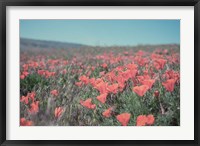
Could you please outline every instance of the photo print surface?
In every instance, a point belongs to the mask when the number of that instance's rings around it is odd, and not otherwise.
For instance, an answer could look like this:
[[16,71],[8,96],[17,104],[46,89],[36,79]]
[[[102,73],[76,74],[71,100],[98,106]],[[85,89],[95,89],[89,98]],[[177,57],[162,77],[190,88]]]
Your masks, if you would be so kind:
[[40,20],[22,19],[20,22],[20,93],[19,101],[20,107],[20,126],[180,126],[180,24],[180,20],[136,20],[132,19],[126,20],[111,20],[92,19],[72,20],[68,19],[58,20]]

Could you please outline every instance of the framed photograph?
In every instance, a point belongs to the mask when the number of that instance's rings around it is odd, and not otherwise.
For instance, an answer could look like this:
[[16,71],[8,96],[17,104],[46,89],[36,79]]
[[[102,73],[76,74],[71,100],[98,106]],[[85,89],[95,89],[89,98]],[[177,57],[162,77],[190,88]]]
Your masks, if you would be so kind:
[[199,28],[200,2],[196,0],[141,0],[114,0],[110,1],[102,0],[57,0],[26,1],[20,0],[4,0],[0,2],[1,15],[1,37],[0,41],[1,47],[0,57],[1,73],[0,84],[1,105],[0,130],[1,145],[77,145],[104,145],[108,144],[123,145],[147,145],[151,144],[168,145],[182,144],[190,146],[199,144],[199,95],[198,91],[199,83],[198,75],[199,71]]

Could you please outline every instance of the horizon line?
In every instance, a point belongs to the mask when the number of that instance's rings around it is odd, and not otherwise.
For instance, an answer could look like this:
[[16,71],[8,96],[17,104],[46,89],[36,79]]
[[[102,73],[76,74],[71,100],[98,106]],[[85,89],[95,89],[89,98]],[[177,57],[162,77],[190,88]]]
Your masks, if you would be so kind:
[[24,37],[20,37],[20,39],[25,39],[37,41],[45,41],[50,42],[65,43],[75,44],[79,45],[91,47],[111,47],[115,46],[120,47],[129,47],[144,46],[152,46],[167,45],[179,45],[180,47],[180,43],[169,43],[163,44],[165,43],[161,44],[143,44],[129,45],[113,45],[115,44],[111,45],[92,45],[84,44],[76,42],[61,41],[55,40],[46,40],[40,39],[30,38]]

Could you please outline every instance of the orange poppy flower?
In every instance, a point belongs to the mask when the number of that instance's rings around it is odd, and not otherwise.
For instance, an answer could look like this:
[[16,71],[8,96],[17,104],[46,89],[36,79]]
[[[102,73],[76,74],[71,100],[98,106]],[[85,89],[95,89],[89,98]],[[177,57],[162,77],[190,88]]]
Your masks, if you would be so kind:
[[155,119],[153,115],[147,115],[147,117],[146,124],[150,125],[154,124]]
[[31,123],[33,122],[25,119],[26,118],[21,118],[20,121],[20,126],[32,126],[33,123]]
[[56,90],[52,90],[50,93],[55,96],[58,96],[58,91]]
[[130,119],[131,114],[127,113],[123,113],[117,116],[116,117],[118,121],[123,125],[121,126],[127,126]]
[[22,96],[20,100],[20,102],[25,102],[23,103],[28,104],[28,101],[29,97],[27,96]]
[[144,75],[142,76],[137,76],[137,80],[138,79],[141,84],[142,82],[142,81],[151,79],[149,75]]
[[81,77],[80,75],[79,80],[85,84],[88,84],[89,82],[89,78],[84,75],[82,76]]
[[48,78],[52,76],[55,76],[55,72],[53,72],[45,71],[45,77]]
[[162,59],[156,59],[153,64],[154,66],[157,70],[162,69],[163,69],[167,61],[168,60]]
[[29,75],[29,72],[25,71],[22,73],[25,77]]
[[32,107],[28,110],[31,114],[37,113],[39,110],[39,101],[35,101],[37,102],[32,102],[30,106]]
[[144,97],[144,94],[148,91],[149,87],[150,86],[144,85],[140,85],[142,86],[137,86],[133,87],[133,91],[137,94],[142,97],[143,95]]
[[100,93],[101,94],[107,93],[107,88],[106,90],[107,86],[108,83],[107,83],[103,81],[101,82],[96,85],[95,86],[95,87]]
[[155,80],[149,79],[150,80],[145,80],[140,82],[144,85],[147,85],[149,88],[150,90],[155,82]]
[[118,84],[116,83],[117,84],[108,85],[107,87],[107,91],[108,91],[115,94],[118,92]]
[[123,77],[126,81],[132,77],[132,74],[130,70],[125,70],[127,71],[122,72],[122,75]]
[[96,105],[94,104],[92,104],[91,100],[92,102],[92,98],[88,98],[88,99],[84,101],[82,100],[80,100],[80,104],[85,107],[89,109],[95,109],[96,107]]
[[150,115],[145,116],[147,115],[139,115],[137,118],[136,126],[140,126],[153,125],[155,120],[154,116],[150,114]]
[[102,76],[105,74],[105,71],[103,71],[99,73],[101,77]]
[[175,79],[171,79],[167,80],[167,81],[162,83],[163,86],[165,87],[167,91],[172,92],[174,89],[174,85],[176,81]]
[[133,63],[126,65],[127,68],[131,70],[137,69],[137,65]]
[[125,82],[124,78],[120,75],[118,75],[116,81],[117,79],[119,90],[122,91],[123,91],[123,90],[125,86]]
[[30,92],[32,93],[28,93],[27,97],[28,96],[33,102],[36,94],[35,93],[35,92]]
[[80,87],[82,84],[82,82],[76,82],[75,85]]
[[56,108],[55,109],[54,114],[56,118],[60,117],[60,116],[63,112],[63,108],[62,107],[58,107]]
[[107,94],[108,93],[103,93],[105,94],[102,94],[96,97],[101,103],[105,103],[106,102]]
[[38,70],[38,74],[41,75],[45,75],[45,70]]
[[102,78],[97,78],[95,81],[94,79],[96,78],[92,79],[95,83],[93,84],[98,85],[100,83],[104,82]]
[[176,79],[174,80],[179,81],[180,79],[180,73],[178,72],[173,71],[175,70],[167,70],[163,75],[164,78],[169,79]]
[[91,78],[89,81],[92,86],[96,85],[95,84],[95,78]]
[[145,126],[146,125],[147,119],[146,115],[140,115],[137,117],[136,126]]
[[111,115],[112,111],[112,108],[113,107],[109,108],[102,113],[103,116],[107,118],[109,118]]
[[116,76],[114,71],[112,71],[106,74],[107,81],[108,80],[111,82],[115,81]]
[[28,64],[24,64],[23,67],[24,71],[27,71],[29,66]]
[[91,70],[94,71],[95,69],[94,65],[93,67],[92,65]]
[[104,68],[107,68],[108,65],[105,63],[104,62],[101,66]]
[[138,71],[139,70],[133,69],[135,70],[130,70],[131,78],[133,78],[137,75]]
[[21,76],[20,74],[20,79],[22,79],[22,81],[25,77],[26,76],[22,74]]
[[61,74],[66,74],[67,72],[66,68],[65,70],[64,68],[62,71],[61,69]]

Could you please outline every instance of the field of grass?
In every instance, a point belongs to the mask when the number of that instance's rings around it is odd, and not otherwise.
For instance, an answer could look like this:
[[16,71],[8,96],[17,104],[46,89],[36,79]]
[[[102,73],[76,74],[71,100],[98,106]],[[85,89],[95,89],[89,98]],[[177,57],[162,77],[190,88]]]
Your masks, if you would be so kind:
[[21,50],[20,57],[20,125],[23,126],[122,126],[180,126],[180,53],[179,46],[175,45],[167,45],[165,46],[143,46],[131,48],[132,47],[123,48],[119,47],[99,48],[101,47],[89,48],[57,49],[43,49]]

